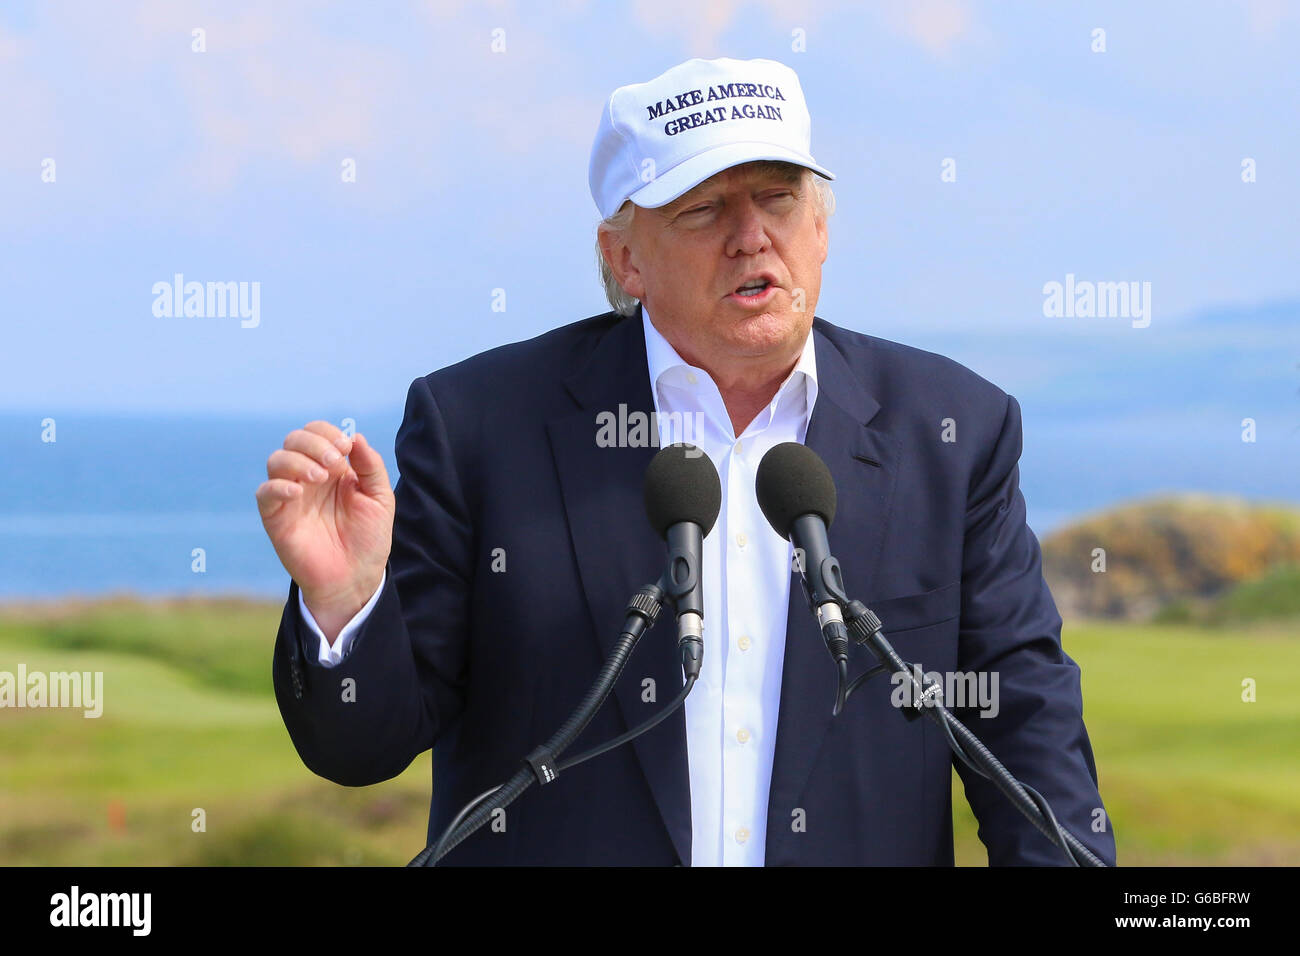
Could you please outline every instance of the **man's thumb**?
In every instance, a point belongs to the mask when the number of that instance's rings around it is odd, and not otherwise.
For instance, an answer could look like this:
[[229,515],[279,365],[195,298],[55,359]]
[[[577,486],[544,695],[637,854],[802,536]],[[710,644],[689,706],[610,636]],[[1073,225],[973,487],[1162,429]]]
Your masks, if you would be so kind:
[[353,436],[353,447],[349,456],[349,462],[357,475],[359,489],[370,498],[391,490],[382,457],[366,440],[362,434],[358,432]]

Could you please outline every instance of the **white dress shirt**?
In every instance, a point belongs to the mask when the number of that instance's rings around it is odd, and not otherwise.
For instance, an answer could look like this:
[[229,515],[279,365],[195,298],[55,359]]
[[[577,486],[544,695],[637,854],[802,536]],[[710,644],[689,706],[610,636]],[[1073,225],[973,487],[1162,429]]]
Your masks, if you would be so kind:
[[[757,504],[754,491],[755,471],[765,452],[782,441],[803,442],[817,395],[815,351],[811,333],[795,367],[771,401],[737,437],[717,386],[707,371],[688,365],[651,322],[643,306],[645,345],[661,446],[686,440],[703,449],[718,470],[722,492],[720,516],[703,544],[704,658],[701,676],[685,705],[692,826],[692,866],[745,865],[760,866],[764,863],[768,800],[778,720],[793,547],[770,527]],[[318,660],[328,667],[338,663],[383,590],[379,589],[329,646],[299,595],[301,618],[321,637]]]

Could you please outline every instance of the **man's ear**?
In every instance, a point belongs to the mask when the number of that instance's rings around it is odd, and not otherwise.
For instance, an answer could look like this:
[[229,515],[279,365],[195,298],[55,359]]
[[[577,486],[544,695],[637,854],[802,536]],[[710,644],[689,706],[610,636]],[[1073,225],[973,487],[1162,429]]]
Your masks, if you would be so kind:
[[828,257],[829,239],[828,218],[815,213],[815,222],[820,244],[820,261],[823,265]]
[[607,265],[626,294],[640,299],[644,293],[644,286],[639,271],[633,262],[631,249],[626,241],[625,234],[611,229],[600,229],[598,233],[598,242]]

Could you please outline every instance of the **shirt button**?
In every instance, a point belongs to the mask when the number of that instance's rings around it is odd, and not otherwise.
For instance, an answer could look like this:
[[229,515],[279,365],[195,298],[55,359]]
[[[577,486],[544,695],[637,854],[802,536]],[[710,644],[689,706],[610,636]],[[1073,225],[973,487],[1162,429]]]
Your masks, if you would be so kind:
[[697,384],[697,379],[696,375],[692,372],[688,372],[686,375],[686,380],[688,384],[693,386]]
[[735,831],[735,838],[738,844],[744,844],[747,840],[749,836],[748,828],[742,827]]
[[742,532],[736,534],[735,539],[737,546],[743,549],[747,543],[747,536]]
[[750,648],[752,643],[750,637],[747,635],[742,635],[736,643],[741,651],[746,651]]
[[742,728],[737,733],[737,740],[742,744],[746,743],[750,738],[750,732],[746,729]]
[[735,453],[739,455],[743,454],[743,440],[737,440],[734,447]]

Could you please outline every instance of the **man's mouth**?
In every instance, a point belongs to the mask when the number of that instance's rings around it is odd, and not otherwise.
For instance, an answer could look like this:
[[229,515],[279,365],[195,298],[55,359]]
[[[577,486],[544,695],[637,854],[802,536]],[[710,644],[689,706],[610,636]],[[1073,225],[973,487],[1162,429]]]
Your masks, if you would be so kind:
[[728,295],[729,299],[743,305],[759,305],[768,302],[774,295],[777,287],[770,277],[763,276],[747,280]]
[[768,289],[771,284],[769,280],[765,279],[753,280],[737,288],[734,294],[748,298],[760,295]]

